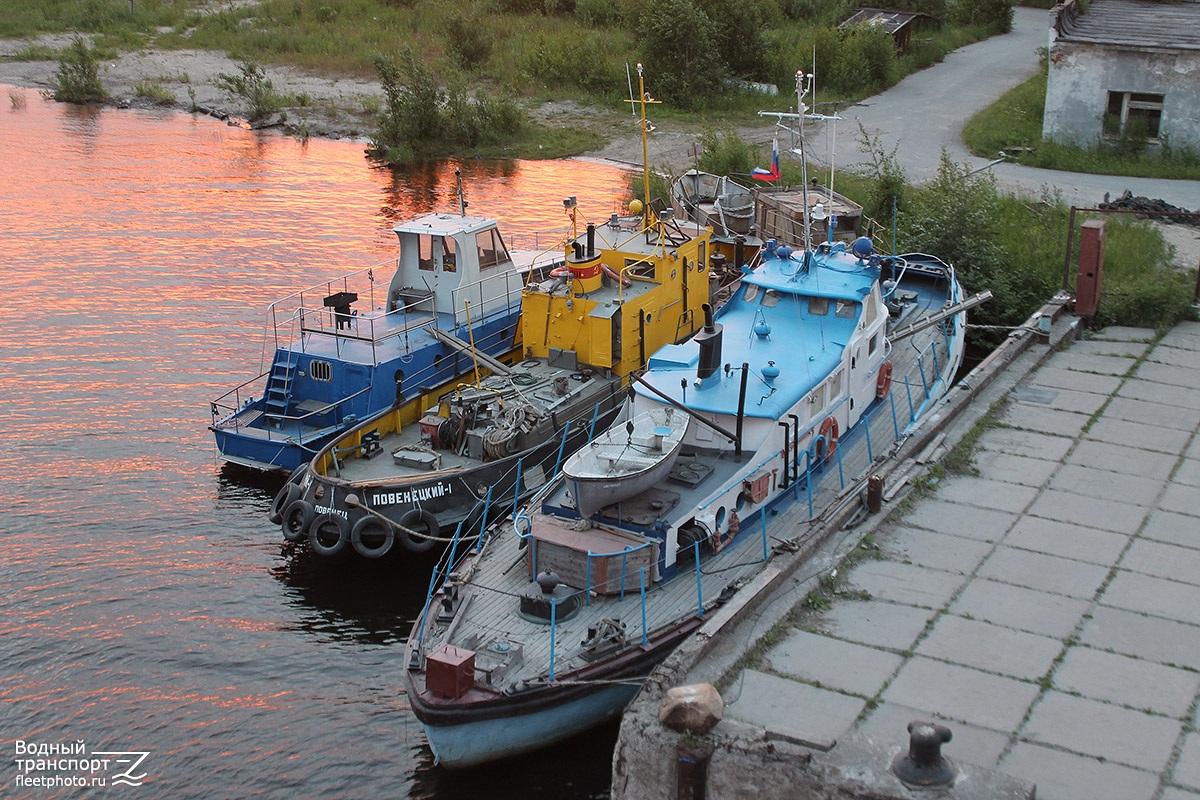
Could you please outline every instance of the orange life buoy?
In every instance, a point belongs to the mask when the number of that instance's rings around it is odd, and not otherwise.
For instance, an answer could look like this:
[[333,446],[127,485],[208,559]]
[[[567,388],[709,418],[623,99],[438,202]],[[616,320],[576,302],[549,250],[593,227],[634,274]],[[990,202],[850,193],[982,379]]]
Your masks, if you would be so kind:
[[550,275],[555,278],[566,278],[571,277],[572,273],[569,267],[561,266],[551,270]]
[[837,449],[839,432],[837,419],[830,414],[820,425],[818,436],[813,445],[812,460],[819,464],[835,453]]
[[876,395],[877,399],[883,399],[888,393],[890,389],[892,378],[892,364],[890,360],[885,360],[881,365],[878,373],[876,391]]

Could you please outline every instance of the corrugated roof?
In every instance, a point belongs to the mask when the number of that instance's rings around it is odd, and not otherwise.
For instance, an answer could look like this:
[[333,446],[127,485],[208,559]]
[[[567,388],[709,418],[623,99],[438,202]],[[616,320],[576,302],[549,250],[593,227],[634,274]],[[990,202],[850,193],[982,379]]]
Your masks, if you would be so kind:
[[852,25],[867,25],[879,27],[889,34],[894,34],[914,19],[926,15],[918,13],[886,10],[870,8],[860,8],[853,16],[841,23],[838,27],[844,27]]
[[1061,21],[1059,40],[1064,41],[1142,47],[1200,50],[1200,0],[1183,0],[1179,2],[1154,2],[1150,0],[1091,0],[1086,11],[1071,18],[1065,16]]

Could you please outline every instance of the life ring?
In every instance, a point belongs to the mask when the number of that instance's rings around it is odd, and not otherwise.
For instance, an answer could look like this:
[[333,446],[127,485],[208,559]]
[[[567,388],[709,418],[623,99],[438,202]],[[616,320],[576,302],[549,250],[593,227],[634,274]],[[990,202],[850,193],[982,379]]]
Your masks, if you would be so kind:
[[314,518],[309,528],[309,542],[314,551],[323,556],[333,556],[343,549],[349,537],[349,522],[338,514],[323,513]]
[[311,522],[314,511],[312,504],[303,499],[295,499],[285,507],[280,523],[284,539],[290,542],[296,542],[300,540],[307,530]]
[[881,365],[877,375],[876,399],[883,399],[889,392],[892,380],[892,362],[886,359]]
[[395,540],[395,533],[392,526],[373,516],[367,515],[357,520],[351,528],[350,540],[355,551],[365,558],[377,558],[381,557],[389,552]]
[[[425,552],[433,548],[437,543],[434,539],[438,536],[440,528],[436,518],[429,512],[422,509],[411,509],[402,516],[399,521],[401,528],[398,532],[401,543],[404,547],[412,552]],[[414,536],[407,531],[413,531],[421,536]]]
[[571,277],[572,273],[569,267],[563,266],[554,268],[550,272],[550,276],[556,278],[567,278]]
[[831,415],[821,422],[818,434],[813,443],[812,450],[810,457],[812,463],[819,466],[829,457],[836,453],[838,442],[838,424],[836,418]]

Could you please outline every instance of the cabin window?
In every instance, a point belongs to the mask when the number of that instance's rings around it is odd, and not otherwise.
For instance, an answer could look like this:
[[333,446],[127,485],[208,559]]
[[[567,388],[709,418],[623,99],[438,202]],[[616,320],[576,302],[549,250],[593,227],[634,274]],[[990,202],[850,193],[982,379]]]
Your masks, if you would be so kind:
[[762,302],[762,307],[774,307],[779,300],[780,294],[777,290],[770,289],[765,292]]
[[828,299],[821,297],[810,297],[808,307],[810,315],[817,316],[825,316],[828,312]]
[[877,334],[870,339],[868,347],[868,355],[871,356],[875,354],[878,348],[879,335]]
[[419,236],[419,269],[426,271],[434,271],[435,267],[433,252],[433,237],[423,234]]
[[476,240],[479,264],[480,269],[487,269],[509,260],[508,253],[498,230],[493,228],[476,233]]
[[1126,136],[1139,139],[1159,139],[1164,94],[1156,94],[1109,91],[1107,107],[1103,122],[1103,133],[1107,136]]
[[332,366],[331,362],[320,360],[314,360],[310,362],[309,372],[310,376],[314,381],[323,382],[330,382],[332,379]]
[[825,405],[826,386],[824,383],[815,388],[809,398],[810,408],[810,417],[814,418],[820,414]]
[[457,260],[456,249],[456,243],[454,239],[449,237],[444,237],[441,241],[443,249],[443,262],[442,269],[446,272],[455,272]]
[[759,286],[752,284],[746,286],[744,296],[744,300],[747,302],[754,302],[758,296]]
[[864,314],[865,322],[868,326],[875,321],[877,314],[877,295],[875,290],[873,290],[865,305]]
[[843,370],[840,368],[836,370],[828,381],[830,396],[834,398],[839,397],[843,390]]
[[847,300],[836,300],[835,314],[838,318],[847,319],[851,319],[857,317],[857,303]]

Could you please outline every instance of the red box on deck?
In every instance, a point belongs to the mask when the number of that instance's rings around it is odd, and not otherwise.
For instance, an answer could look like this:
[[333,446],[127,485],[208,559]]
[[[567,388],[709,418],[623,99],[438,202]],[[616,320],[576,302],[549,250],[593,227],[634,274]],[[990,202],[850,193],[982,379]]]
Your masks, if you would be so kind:
[[455,699],[464,695],[474,684],[475,652],[450,645],[443,645],[441,648],[428,655],[426,661],[426,684],[429,691],[437,696],[450,699]]

